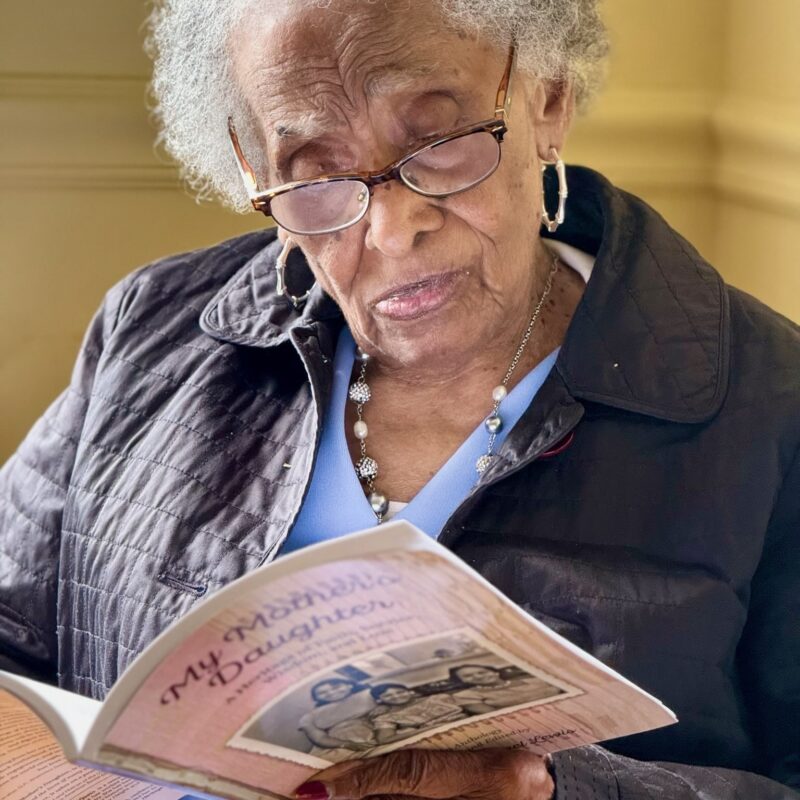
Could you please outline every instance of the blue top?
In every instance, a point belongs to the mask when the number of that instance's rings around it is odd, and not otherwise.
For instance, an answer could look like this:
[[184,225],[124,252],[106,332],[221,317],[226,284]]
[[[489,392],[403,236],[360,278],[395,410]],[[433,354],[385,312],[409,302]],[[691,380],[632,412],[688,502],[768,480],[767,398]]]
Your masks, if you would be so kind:
[[[374,526],[377,521],[358,478],[347,446],[344,421],[348,390],[352,377],[355,354],[355,344],[348,328],[344,327],[338,341],[334,362],[334,375],[331,397],[309,490],[291,533],[280,552],[284,554],[308,545]],[[432,478],[407,505],[391,519],[406,519],[433,538],[437,538],[447,520],[470,492],[478,478],[474,463],[487,451],[489,435],[482,422]],[[557,348],[524,377],[503,400],[499,412],[504,424],[495,441],[495,453],[499,450],[505,438],[530,404],[555,363],[558,353]],[[487,392],[487,416],[491,406],[491,395]],[[366,404],[366,420],[369,425],[369,404]]]

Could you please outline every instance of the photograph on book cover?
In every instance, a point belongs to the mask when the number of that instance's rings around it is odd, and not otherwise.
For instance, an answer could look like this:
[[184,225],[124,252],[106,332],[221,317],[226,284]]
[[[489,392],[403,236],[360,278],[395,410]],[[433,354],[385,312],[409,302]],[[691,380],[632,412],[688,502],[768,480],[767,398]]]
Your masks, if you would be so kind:
[[576,696],[581,691],[523,662],[468,629],[459,629],[368,652],[318,672],[274,698],[249,719],[228,742],[227,746],[267,755],[319,768],[344,760],[389,752],[467,723]]

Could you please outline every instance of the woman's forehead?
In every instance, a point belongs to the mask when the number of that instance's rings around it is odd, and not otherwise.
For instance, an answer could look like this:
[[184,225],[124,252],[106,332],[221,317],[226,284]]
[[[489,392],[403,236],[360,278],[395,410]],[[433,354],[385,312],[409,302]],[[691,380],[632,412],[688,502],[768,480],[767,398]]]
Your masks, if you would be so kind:
[[415,14],[411,23],[406,15],[388,12],[382,4],[356,3],[359,12],[345,15],[331,8],[310,10],[307,6],[294,1],[276,15],[247,18],[231,40],[236,75],[246,99],[262,122],[270,118],[276,136],[312,137],[331,124],[333,117],[348,118],[376,98],[431,89],[436,85],[452,87],[454,94],[466,93],[480,83],[481,62],[491,61],[493,49],[481,41],[460,36],[446,27],[436,13]]

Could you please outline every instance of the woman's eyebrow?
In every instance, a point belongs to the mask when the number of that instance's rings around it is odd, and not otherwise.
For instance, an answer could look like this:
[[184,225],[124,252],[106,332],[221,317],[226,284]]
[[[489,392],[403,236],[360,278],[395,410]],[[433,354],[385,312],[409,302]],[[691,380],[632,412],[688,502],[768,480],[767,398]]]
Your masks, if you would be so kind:
[[320,138],[330,132],[331,126],[330,120],[314,114],[304,114],[290,117],[285,116],[273,126],[272,133],[269,138],[273,141],[273,151],[270,159],[274,169],[281,174],[287,166],[293,154],[305,144]]
[[402,91],[413,88],[413,84],[421,79],[425,79],[436,73],[439,68],[432,64],[421,64],[412,66],[395,64],[390,64],[373,69],[364,81],[364,90],[367,96],[372,97],[383,94]]
[[297,140],[309,140],[320,137],[331,129],[330,119],[325,118],[321,115],[305,114],[301,116],[285,117],[273,126],[274,135],[280,142],[287,142]]
[[[277,172],[284,173],[295,153],[305,145],[331,134],[331,120],[326,115],[306,112],[284,117],[273,126],[273,136],[274,146],[272,162]],[[438,83],[425,86],[417,86],[420,76],[409,77],[409,69],[388,70],[382,67],[379,75],[374,76],[373,88],[378,87],[375,95],[385,93],[398,93],[410,89],[418,88],[419,92],[407,100],[409,104],[427,97],[439,96],[449,98],[463,109],[468,99],[468,95],[463,88]],[[434,70],[425,68],[425,76],[429,77]]]
[[[308,141],[322,136],[331,131],[331,120],[325,115],[311,112],[285,116],[273,126],[274,135],[279,140],[285,142],[291,140]],[[371,97],[382,94],[397,93],[413,89],[420,76],[410,78],[407,70],[387,72],[383,69],[380,75],[374,77],[367,88]],[[420,86],[417,95],[410,102],[429,96],[440,95],[450,98],[461,106],[467,98],[467,93],[461,88],[445,84],[432,84],[428,86]]]

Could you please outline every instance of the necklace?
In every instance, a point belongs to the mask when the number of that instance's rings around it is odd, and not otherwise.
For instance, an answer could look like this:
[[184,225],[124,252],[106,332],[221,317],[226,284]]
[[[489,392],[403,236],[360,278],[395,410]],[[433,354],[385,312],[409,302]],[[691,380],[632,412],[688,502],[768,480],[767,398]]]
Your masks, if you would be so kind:
[[[359,443],[360,456],[355,465],[356,473],[366,488],[368,499],[373,512],[379,525],[389,509],[389,499],[375,488],[375,482],[379,471],[377,462],[367,454],[366,443],[369,432],[367,424],[363,418],[364,408],[371,398],[371,390],[366,381],[366,370],[371,357],[356,346],[356,358],[360,363],[359,375],[349,388],[348,397],[356,406],[357,419],[353,427],[354,434]],[[529,322],[518,347],[500,384],[492,390],[492,410],[483,423],[489,435],[486,453],[477,460],[475,466],[478,478],[482,475],[495,460],[494,447],[497,435],[503,429],[503,420],[499,413],[500,407],[508,392],[507,385],[517,367],[547,298],[552,288],[553,280],[558,268],[558,258],[552,255],[552,266],[542,293],[532,312]]]

